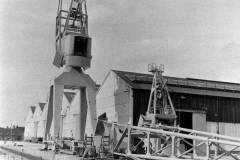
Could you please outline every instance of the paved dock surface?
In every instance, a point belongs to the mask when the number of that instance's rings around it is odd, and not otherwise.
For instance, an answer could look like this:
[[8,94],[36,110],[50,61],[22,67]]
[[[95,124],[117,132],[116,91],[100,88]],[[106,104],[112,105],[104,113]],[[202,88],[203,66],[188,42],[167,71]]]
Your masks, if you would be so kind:
[[16,155],[12,153],[7,151],[0,148],[0,160],[29,160],[31,159],[24,158],[20,155]]
[[[69,155],[60,153],[54,154],[53,151],[49,150],[47,151],[43,151],[39,150],[43,147],[43,144],[36,143],[22,142],[15,142],[9,141],[5,143],[2,141],[0,141],[0,151],[2,150],[12,154],[5,155],[1,154],[0,155],[0,160],[5,160],[6,157],[9,157],[6,159],[13,160],[80,160],[81,158],[74,155]],[[224,156],[221,160],[233,160],[233,158],[228,156]],[[239,155],[235,155],[238,157],[239,157]],[[21,159],[18,158],[21,157]]]
[[55,154],[54,154],[52,150],[44,151],[39,150],[42,148],[43,144],[34,143],[24,142],[17,142],[7,141],[6,143],[2,141],[0,141],[0,148],[7,150],[8,152],[12,152],[15,154],[20,154],[24,156],[22,157],[26,157],[33,160],[79,160],[80,158],[76,156],[72,155],[68,155],[59,153]]

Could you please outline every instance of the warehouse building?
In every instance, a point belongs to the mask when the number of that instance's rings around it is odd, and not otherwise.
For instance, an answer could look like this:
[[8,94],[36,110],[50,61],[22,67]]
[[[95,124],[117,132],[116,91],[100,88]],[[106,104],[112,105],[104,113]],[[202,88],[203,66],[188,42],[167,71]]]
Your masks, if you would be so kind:
[[[79,118],[81,118],[80,115],[81,98],[81,90],[79,89],[64,89],[64,90],[61,115],[60,126],[60,137],[66,139],[80,139],[80,123]],[[85,133],[89,135],[93,134],[94,132],[96,117],[96,108],[88,108],[87,113],[87,118],[86,122]]]
[[[33,106],[32,109],[28,114],[25,123],[26,130],[25,131],[25,140],[41,141],[44,139],[53,140],[53,86],[51,86],[50,89],[48,100],[46,103],[40,103],[35,107],[33,112]],[[80,115],[81,97],[81,88],[73,88],[71,89],[64,89],[64,93],[62,97],[61,113],[60,124],[59,137],[65,139],[80,139],[80,126],[79,122]],[[93,135],[96,123],[96,107],[93,108],[88,108],[86,116],[87,115],[85,131],[87,135]],[[88,90],[88,92],[95,92],[90,94],[95,96],[96,98],[96,94],[93,94],[97,91]]]
[[44,136],[46,124],[47,106],[46,108],[45,105],[46,107],[46,103],[45,103],[42,102],[38,103],[35,114],[34,115],[35,132],[34,137],[35,137],[39,140],[42,141],[42,140]]
[[[188,78],[165,77],[170,95],[177,114],[177,124],[181,127],[232,136],[240,137],[240,84]],[[152,81],[153,76],[150,74],[146,74],[113,70],[111,70],[107,75],[97,92],[96,99],[96,108],[88,108],[87,115],[86,127],[85,131],[88,136],[94,133],[96,117],[106,112],[108,120],[116,123],[137,125],[140,115],[145,113],[147,109]],[[37,138],[38,139],[52,139],[53,99],[53,85],[50,89],[49,99],[47,103],[39,103],[36,108],[31,106],[25,123],[25,131],[24,135],[25,139]],[[61,115],[59,137],[66,139],[78,139],[79,137],[79,112],[81,97],[80,89],[64,89]]]
[[25,127],[24,138],[25,140],[38,141],[42,141],[45,133],[46,123],[47,117],[46,119],[48,108],[44,106],[46,106],[46,103],[42,102],[39,102],[35,108],[35,106],[31,106],[28,113],[25,123]]
[[24,140],[31,140],[32,137],[34,137],[34,130],[33,132],[34,126],[34,121],[33,117],[34,119],[34,115],[36,107],[37,106],[33,106],[29,107],[29,110],[27,116],[25,120],[25,127],[24,136]]
[[[83,95],[80,88],[72,88],[70,89],[64,89],[63,95],[62,96],[61,111],[60,120],[60,124],[59,137],[65,139],[79,139],[80,137],[80,114],[81,98]],[[50,89],[49,96],[47,104],[46,123],[43,138],[46,139],[51,140],[54,138],[53,135],[53,91],[53,87],[55,86],[51,86]],[[86,122],[85,133],[89,135],[93,134],[96,123],[96,107],[91,107],[93,108],[88,108],[86,112],[87,117]],[[88,92],[95,92],[91,94],[95,97],[96,97],[95,90],[88,90]]]
[[[240,84],[233,83],[212,81],[206,80],[187,78],[165,77],[167,84],[175,109],[177,112],[177,122],[179,126],[186,128],[218,133],[225,135],[240,137]],[[149,74],[145,74],[112,70],[111,70],[106,77],[98,91],[96,99],[97,101],[97,114],[98,116],[105,112],[106,112],[109,121],[125,124],[130,124],[137,125],[140,114],[144,114],[147,109],[153,76]]]

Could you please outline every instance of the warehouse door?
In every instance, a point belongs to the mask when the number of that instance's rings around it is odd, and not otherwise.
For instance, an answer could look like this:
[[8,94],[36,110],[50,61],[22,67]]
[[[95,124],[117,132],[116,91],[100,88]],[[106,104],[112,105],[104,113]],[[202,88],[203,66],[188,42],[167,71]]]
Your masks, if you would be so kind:
[[[180,127],[189,129],[193,129],[193,114],[192,112],[188,112],[178,111],[176,112],[177,116],[177,123]],[[187,143],[183,141],[181,142],[180,143],[184,145],[186,151],[187,150],[189,149],[192,148],[193,141],[190,139],[184,139],[188,142]],[[189,145],[190,144],[192,145]]]
[[192,112],[188,112],[178,111],[176,112],[177,116],[177,123],[180,127],[189,129],[193,129],[193,124],[192,122],[193,118],[193,114]]
[[[193,115],[193,129],[195,130],[202,131],[206,131],[207,129],[206,114],[205,112],[194,112]],[[205,145],[201,145],[198,147],[198,151],[197,149],[196,154],[199,156],[205,156],[206,154],[206,149],[205,151],[206,146]],[[196,141],[196,145],[197,145],[202,142],[200,141]]]
[[203,131],[207,131],[207,126],[206,117],[206,113],[200,112],[194,112],[193,115],[193,121],[192,119],[193,124],[193,128],[194,130]]

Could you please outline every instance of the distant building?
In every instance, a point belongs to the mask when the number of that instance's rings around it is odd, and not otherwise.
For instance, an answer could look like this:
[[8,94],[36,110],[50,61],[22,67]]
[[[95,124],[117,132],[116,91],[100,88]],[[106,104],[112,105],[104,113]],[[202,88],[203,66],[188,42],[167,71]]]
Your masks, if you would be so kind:
[[0,128],[0,140],[11,140],[15,141],[16,140],[18,141],[23,140],[24,136],[24,127],[14,126],[13,124],[13,126],[5,128]]
[[[179,125],[186,128],[218,133],[225,135],[240,137],[240,84],[205,80],[188,78],[164,77],[167,81],[167,85],[178,116],[177,120]],[[109,120],[112,121],[125,124],[129,123],[137,126],[140,114],[144,114],[147,110],[151,86],[153,76],[149,74],[145,74],[130,72],[111,70],[106,77],[98,91],[96,99],[97,103],[97,114],[98,116],[105,112]]]
[[[34,110],[31,106],[25,124],[26,128],[25,135],[25,140],[36,140],[40,141],[44,139],[53,139],[53,128],[52,124],[53,116],[53,86],[51,86],[50,91],[49,98],[47,103],[39,103]],[[61,109],[62,107],[60,123],[59,137],[66,139],[80,139],[80,128],[79,119],[80,118],[79,108],[81,105],[81,96],[80,89],[76,88],[71,89],[64,89],[64,91]],[[94,133],[94,129],[96,124],[96,107],[92,108],[89,108],[86,112],[87,117],[85,130],[86,134],[90,135]],[[90,95],[96,96],[95,92]],[[89,89],[88,92],[92,92]],[[90,103],[96,103],[95,101]],[[90,115],[93,114],[94,116]],[[97,90],[97,85],[96,88]]]
[[15,140],[19,141],[24,139],[24,132],[25,128],[23,127],[14,126],[16,127],[12,128],[12,131],[9,132],[12,132],[12,136],[13,140]]
[[34,137],[40,140],[41,142],[45,134],[46,121],[47,111],[46,103],[44,102],[39,102],[37,106],[36,110],[34,114]]
[[44,137],[45,133],[47,117],[47,113],[48,109],[45,102],[39,102],[35,108],[35,106],[31,106],[28,113],[25,123],[25,127],[26,127],[24,135],[24,139],[27,140],[42,141]]
[[36,106],[32,106],[28,108],[30,109],[29,110],[25,121],[25,125],[24,138],[26,140],[31,140],[32,137],[34,137],[34,115],[36,108]]

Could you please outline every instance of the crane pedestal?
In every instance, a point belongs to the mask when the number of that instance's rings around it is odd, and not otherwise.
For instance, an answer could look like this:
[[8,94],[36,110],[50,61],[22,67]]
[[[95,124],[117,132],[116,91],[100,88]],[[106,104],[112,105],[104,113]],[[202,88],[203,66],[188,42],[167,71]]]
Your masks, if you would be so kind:
[[[57,77],[54,79],[53,100],[53,124],[52,122],[53,130],[53,135],[55,139],[56,139],[62,138],[62,130],[61,115],[63,98],[64,90],[67,89],[79,90],[80,92],[79,108],[78,109],[79,113],[74,116],[77,118],[76,127],[76,137],[74,137],[78,140],[84,140],[85,129],[86,125],[87,115],[89,115],[89,119],[88,120],[91,126],[91,128],[95,128],[96,122],[95,118],[96,110],[96,85],[95,83],[90,76],[82,72],[80,72],[74,69],[75,68],[70,68],[69,70],[65,71]],[[89,131],[92,132],[94,131]]]

